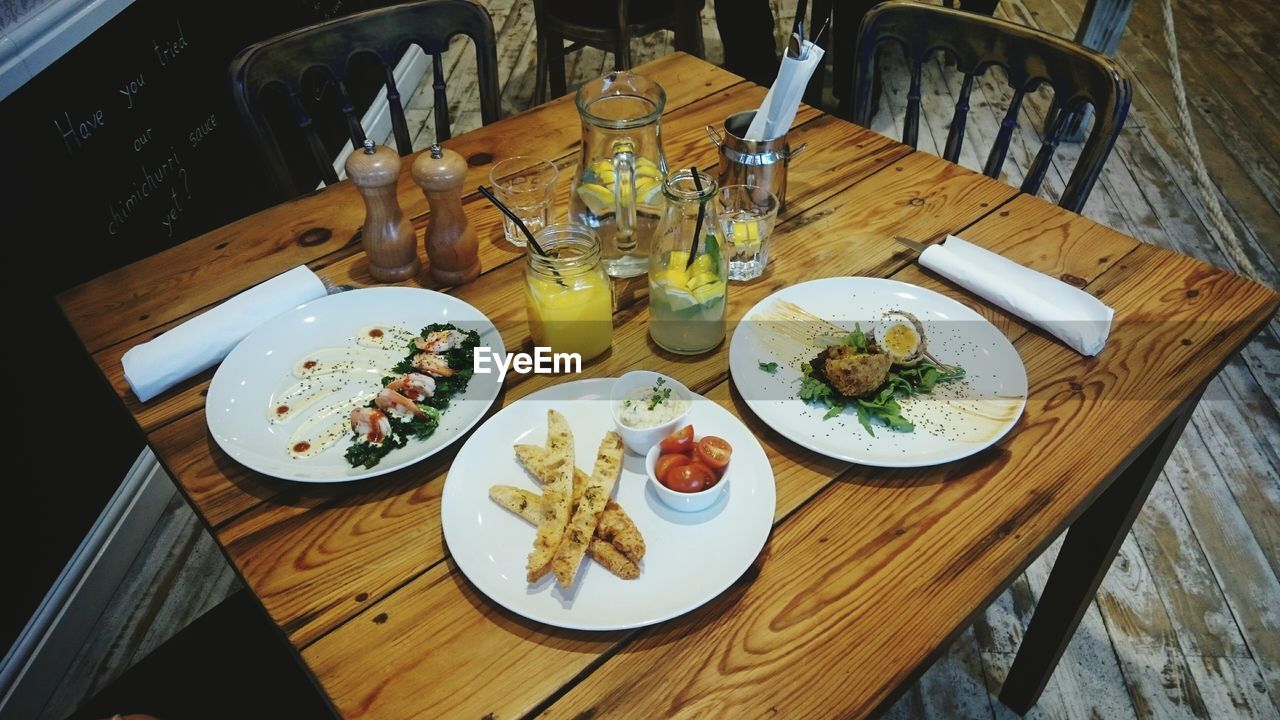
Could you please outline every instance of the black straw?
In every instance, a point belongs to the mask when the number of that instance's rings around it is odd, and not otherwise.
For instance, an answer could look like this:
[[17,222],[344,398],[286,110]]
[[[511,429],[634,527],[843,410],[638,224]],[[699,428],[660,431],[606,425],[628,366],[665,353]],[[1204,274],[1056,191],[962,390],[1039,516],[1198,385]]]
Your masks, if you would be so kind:
[[[513,221],[526,237],[531,248],[538,256],[547,257],[546,253],[536,240],[533,234],[519,217],[509,208],[494,196],[491,191],[482,186],[478,186],[477,190],[507,217]],[[561,278],[559,272],[553,269],[552,272],[557,279],[557,283],[563,287],[567,287]]]
[[[705,202],[700,197],[699,202],[698,216],[696,223],[690,251],[686,266],[686,270],[693,264],[697,250],[705,215]],[[694,165],[690,170],[696,189],[700,194],[703,189],[698,168]]]

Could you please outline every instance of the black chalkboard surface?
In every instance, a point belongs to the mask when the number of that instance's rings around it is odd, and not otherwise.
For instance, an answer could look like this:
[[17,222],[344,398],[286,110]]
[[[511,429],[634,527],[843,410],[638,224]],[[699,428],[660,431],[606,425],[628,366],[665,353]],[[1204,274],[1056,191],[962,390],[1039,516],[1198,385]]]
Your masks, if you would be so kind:
[[[273,201],[230,98],[226,69],[240,48],[282,32],[384,3],[347,0],[224,0],[206,3],[138,0],[0,104],[0,128],[4,142],[0,196],[6,222],[0,233],[24,257],[11,262],[21,280],[27,270],[48,293],[42,299],[25,296],[8,308],[40,341],[44,363],[30,382],[20,382],[10,409],[41,416],[58,387],[75,387],[74,429],[51,432],[47,426],[22,434],[20,452],[10,452],[9,477],[21,477],[0,505],[0,527],[27,527],[37,517],[37,540],[26,537],[2,545],[23,550],[11,553],[6,598],[15,609],[0,622],[0,647],[8,647],[102,509],[142,446],[140,435],[55,308],[54,294],[260,209]],[[335,153],[347,139],[338,122],[322,133]],[[368,101],[377,89],[367,82],[354,99]],[[323,99],[326,84],[318,81],[314,99]]]
[[[34,217],[54,217],[76,241],[77,253],[74,271],[57,280],[64,288],[205,232],[271,204],[271,194],[231,100],[226,72],[233,56],[243,47],[281,32],[382,3],[341,0],[280,1],[226,0],[215,3],[174,3],[161,0],[138,0],[0,104],[0,128],[16,153],[9,167],[23,167],[24,179],[6,199]],[[324,133],[335,154],[347,138],[337,118]],[[376,83],[366,83],[356,99],[368,102],[376,90]],[[326,84],[318,78],[315,101],[326,92]]]

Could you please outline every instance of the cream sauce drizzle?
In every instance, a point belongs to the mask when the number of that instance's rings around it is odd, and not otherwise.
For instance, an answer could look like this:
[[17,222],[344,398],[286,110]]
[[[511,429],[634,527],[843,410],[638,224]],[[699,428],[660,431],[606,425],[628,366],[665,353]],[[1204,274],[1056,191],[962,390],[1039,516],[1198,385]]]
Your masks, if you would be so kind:
[[367,404],[381,388],[381,378],[393,374],[392,368],[404,358],[408,351],[408,343],[418,335],[406,329],[388,325],[371,325],[359,329],[346,346],[320,348],[299,359],[291,368],[291,382],[271,397],[266,412],[268,423],[273,426],[284,426],[301,421],[289,436],[285,450],[292,458],[303,459],[320,454],[351,434],[349,418],[351,409]]

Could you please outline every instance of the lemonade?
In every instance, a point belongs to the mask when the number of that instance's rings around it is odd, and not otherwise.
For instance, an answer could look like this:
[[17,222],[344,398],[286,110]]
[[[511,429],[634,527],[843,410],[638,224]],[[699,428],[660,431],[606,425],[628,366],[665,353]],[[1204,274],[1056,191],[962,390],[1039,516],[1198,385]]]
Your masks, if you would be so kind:
[[650,335],[657,344],[670,351],[683,354],[696,354],[712,349],[722,341],[725,335],[726,286],[715,236],[708,234],[703,245],[714,251],[697,256],[692,265],[688,265],[688,251],[672,250],[659,259],[662,270],[651,272],[649,287],[650,319]]
[[718,234],[715,208],[712,199],[717,191],[714,179],[702,172],[692,169],[678,171],[669,176],[663,186],[665,208],[649,261],[650,335],[656,344],[669,351],[682,354],[698,354],[715,348],[724,339],[727,281],[727,258]]
[[525,293],[527,317],[534,346],[548,347],[555,353],[578,353],[584,361],[598,356],[610,347],[612,338],[612,283],[601,265],[599,241],[589,228],[573,225],[552,225],[537,235],[539,243],[549,256],[543,257],[530,251],[525,274]]

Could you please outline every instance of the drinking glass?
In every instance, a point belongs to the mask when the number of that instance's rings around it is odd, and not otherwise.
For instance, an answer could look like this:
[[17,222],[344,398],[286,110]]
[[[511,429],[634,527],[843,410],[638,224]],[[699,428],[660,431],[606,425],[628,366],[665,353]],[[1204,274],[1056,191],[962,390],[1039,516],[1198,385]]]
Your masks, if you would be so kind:
[[753,185],[731,185],[720,188],[716,196],[716,210],[722,237],[728,248],[728,279],[733,280],[749,280],[763,275],[769,256],[769,240],[775,225],[779,206],[778,198],[766,188]]
[[[497,198],[517,215],[534,235],[548,225],[553,210],[554,188],[558,173],[556,166],[550,161],[528,156],[515,156],[498,161],[490,170],[490,183]],[[504,216],[504,233],[506,240],[519,247],[526,246],[526,238],[513,221]]]

